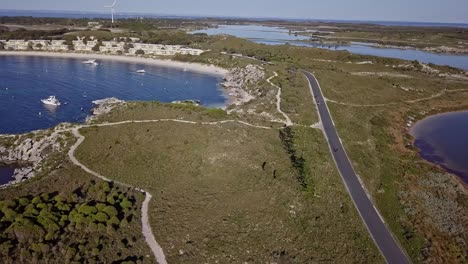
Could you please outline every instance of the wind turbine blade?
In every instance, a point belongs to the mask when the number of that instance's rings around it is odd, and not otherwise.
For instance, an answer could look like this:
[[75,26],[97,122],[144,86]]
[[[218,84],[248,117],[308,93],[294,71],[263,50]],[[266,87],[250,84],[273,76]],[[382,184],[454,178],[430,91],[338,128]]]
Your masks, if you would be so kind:
[[115,0],[112,5],[112,7],[114,7],[117,1],[118,0]]

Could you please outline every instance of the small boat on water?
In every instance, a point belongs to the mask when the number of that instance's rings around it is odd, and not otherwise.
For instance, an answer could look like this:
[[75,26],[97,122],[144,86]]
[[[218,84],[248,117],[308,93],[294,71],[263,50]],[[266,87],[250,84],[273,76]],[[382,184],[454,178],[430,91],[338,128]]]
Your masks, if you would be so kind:
[[138,70],[135,72],[140,73],[145,73],[147,72],[143,69],[139,69],[141,70]]
[[97,65],[99,64],[95,61],[97,60],[88,60],[81,62],[84,64]]
[[46,105],[56,106],[60,106],[61,104],[59,100],[54,96],[50,96],[50,97],[46,99],[42,99],[41,102]]

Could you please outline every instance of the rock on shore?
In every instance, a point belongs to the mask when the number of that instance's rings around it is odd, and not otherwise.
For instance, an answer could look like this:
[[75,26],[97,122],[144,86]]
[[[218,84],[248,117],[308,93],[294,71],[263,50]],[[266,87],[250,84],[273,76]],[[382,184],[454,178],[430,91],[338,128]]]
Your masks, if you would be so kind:
[[114,97],[110,97],[112,98],[107,98],[99,100],[92,101],[92,103],[96,105],[92,110],[92,116],[89,116],[86,120],[86,122],[90,122],[94,120],[101,115],[109,113],[112,109],[121,104],[125,103],[125,101],[119,99]]
[[60,151],[62,147],[58,141],[63,137],[58,133],[54,132],[49,135],[36,137],[36,133],[31,137],[22,136],[9,146],[0,146],[0,163],[18,165],[14,172],[13,179],[8,185],[18,183],[31,178],[40,170],[41,162],[51,154]]
[[225,80],[222,84],[228,92],[228,94],[232,101],[231,104],[240,105],[250,101],[255,98],[255,97],[248,92],[248,86],[257,83],[265,78],[265,72],[263,68],[259,66],[255,65],[248,65],[243,68],[236,68],[232,70],[226,75]]

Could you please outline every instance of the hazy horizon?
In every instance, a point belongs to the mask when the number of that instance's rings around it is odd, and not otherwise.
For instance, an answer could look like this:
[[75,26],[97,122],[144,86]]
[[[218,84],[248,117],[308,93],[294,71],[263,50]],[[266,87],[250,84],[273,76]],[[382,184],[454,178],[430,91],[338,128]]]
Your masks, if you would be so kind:
[[[324,2],[301,0],[292,0],[286,4],[279,0],[248,0],[228,1],[202,0],[195,3],[188,0],[176,0],[172,2],[140,0],[119,0],[116,6],[117,13],[126,14],[141,14],[167,16],[221,17],[254,18],[272,18],[295,19],[327,20],[410,22],[443,23],[468,23],[468,17],[465,12],[468,8],[468,1],[458,0],[449,0],[445,1],[435,0],[417,0],[409,2],[402,0],[387,1],[377,3],[371,0],[358,0],[351,2],[344,0],[331,0]],[[14,1],[0,0],[1,10],[31,11],[70,12],[105,13],[109,11],[103,6],[114,2],[111,0],[85,0],[74,2],[55,0],[41,0],[40,2],[29,0],[18,0]]]
[[[303,20],[318,21],[322,21],[365,22],[373,22],[406,23],[422,23],[445,24],[461,24],[468,25],[468,21],[466,22],[460,22],[420,21],[398,20],[374,20],[352,19],[311,18],[282,17],[266,16],[235,16],[199,15],[190,15],[162,13],[134,12],[116,12],[117,19],[120,13],[121,16],[126,16],[147,15],[157,17],[179,17],[210,18],[247,19],[267,19],[290,20]],[[12,9],[0,9],[0,12],[34,12],[48,14],[46,13],[67,14],[86,14],[105,15],[109,12],[101,11],[87,11],[65,10],[42,10]]]

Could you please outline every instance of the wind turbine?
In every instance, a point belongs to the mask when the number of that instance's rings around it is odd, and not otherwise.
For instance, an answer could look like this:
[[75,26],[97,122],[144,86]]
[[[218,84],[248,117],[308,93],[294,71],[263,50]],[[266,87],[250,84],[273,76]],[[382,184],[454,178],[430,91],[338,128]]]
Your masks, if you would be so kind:
[[115,11],[114,7],[116,4],[117,0],[115,0],[112,5],[106,5],[103,7],[110,8],[111,11],[112,23],[114,23],[114,17]]

